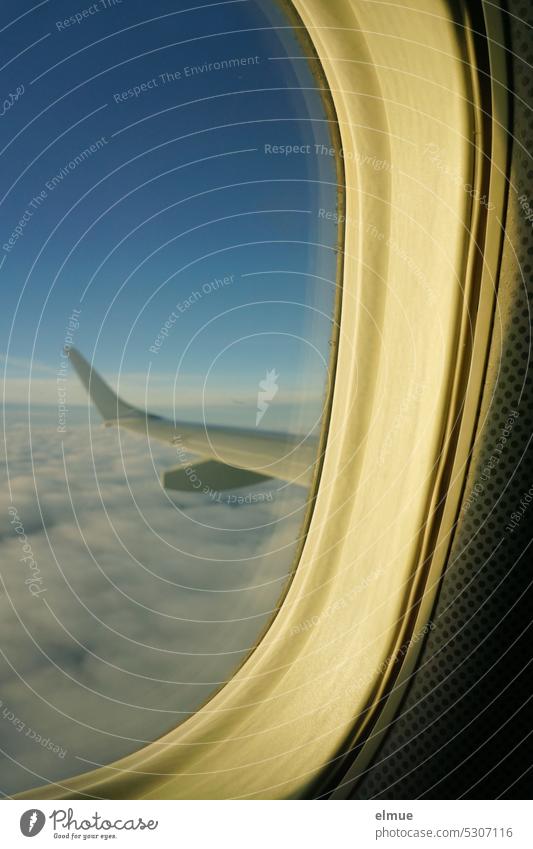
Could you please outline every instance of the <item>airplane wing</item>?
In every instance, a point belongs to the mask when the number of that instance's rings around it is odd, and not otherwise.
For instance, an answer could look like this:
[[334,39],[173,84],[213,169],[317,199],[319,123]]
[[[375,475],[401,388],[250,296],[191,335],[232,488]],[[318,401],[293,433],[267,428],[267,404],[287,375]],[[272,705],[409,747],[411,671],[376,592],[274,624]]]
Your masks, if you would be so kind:
[[[253,485],[272,478],[307,486],[311,483],[317,455],[317,443],[314,437],[296,437],[288,434],[268,433],[252,430],[178,422],[144,411],[123,401],[74,347],[67,351],[75,370],[107,427],[117,426],[174,445],[180,464],[162,473],[162,483],[165,488],[177,491],[194,491],[215,492]],[[199,462],[190,461],[190,454],[197,455]]]

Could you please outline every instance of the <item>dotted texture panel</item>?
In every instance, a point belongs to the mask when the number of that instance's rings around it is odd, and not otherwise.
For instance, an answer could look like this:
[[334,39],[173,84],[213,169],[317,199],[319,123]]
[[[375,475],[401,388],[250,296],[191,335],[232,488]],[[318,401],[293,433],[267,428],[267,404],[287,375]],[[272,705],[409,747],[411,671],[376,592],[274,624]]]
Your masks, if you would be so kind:
[[493,342],[491,349],[487,385],[480,421],[485,422],[473,456],[462,512],[448,566],[433,616],[434,630],[430,631],[416,672],[399,711],[373,761],[353,785],[352,798],[411,799],[420,798],[529,798],[533,788],[532,704],[533,676],[531,623],[533,606],[527,589],[532,576],[533,464],[530,446],[533,421],[533,391],[531,381],[531,312],[533,240],[532,236],[533,178],[533,79],[529,65],[533,62],[533,5],[510,0],[507,17],[512,49],[513,107],[513,142],[508,216]]

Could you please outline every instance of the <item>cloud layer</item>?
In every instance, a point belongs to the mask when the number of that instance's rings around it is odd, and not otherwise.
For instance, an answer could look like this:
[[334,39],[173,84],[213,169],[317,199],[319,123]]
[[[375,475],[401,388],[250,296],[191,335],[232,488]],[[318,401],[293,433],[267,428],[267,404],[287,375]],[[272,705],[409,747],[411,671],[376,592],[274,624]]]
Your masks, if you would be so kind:
[[[3,486],[0,532],[3,549],[0,592],[0,672],[3,688],[0,709],[0,789],[6,794],[80,772],[92,763],[107,763],[154,739],[187,717],[227,679],[251,649],[272,617],[289,576],[304,516],[306,494],[299,488],[265,484],[254,489],[273,499],[238,506],[214,502],[204,495],[173,495],[160,488],[159,472],[177,462],[172,449],[119,431],[68,425],[65,435],[41,422],[30,428],[21,413],[7,424],[6,441],[11,493]],[[28,581],[39,570],[39,593],[32,595]],[[16,531],[10,506],[15,508],[25,536]],[[24,544],[30,545],[34,566],[24,557]]]

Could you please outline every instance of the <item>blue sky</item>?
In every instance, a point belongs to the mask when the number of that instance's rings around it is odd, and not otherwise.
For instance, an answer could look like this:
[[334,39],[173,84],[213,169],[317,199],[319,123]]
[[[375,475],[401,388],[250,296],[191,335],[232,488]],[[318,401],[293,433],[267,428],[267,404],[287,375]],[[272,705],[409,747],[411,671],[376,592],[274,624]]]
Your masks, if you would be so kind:
[[[322,103],[306,63],[282,58],[302,55],[301,48],[275,4],[247,2],[213,4],[162,2],[148,4],[127,0],[84,16],[91,3],[48,2],[1,33],[12,62],[2,71],[4,92],[24,91],[2,117],[4,148],[1,158],[6,194],[2,202],[2,335],[9,358],[6,400],[21,403],[29,358],[34,361],[31,396],[35,404],[55,403],[54,376],[72,309],[81,310],[74,343],[103,373],[141,401],[149,370],[148,398],[154,407],[191,407],[184,417],[197,416],[197,394],[205,381],[215,408],[227,392],[230,409],[213,417],[244,423],[240,408],[269,368],[277,368],[285,395],[285,415],[271,425],[289,424],[291,400],[301,404],[304,395],[321,399],[330,332],[335,270],[335,228],[318,217],[318,208],[335,208],[335,173],[333,157],[315,155],[314,144],[331,143]],[[182,311],[156,356],[148,350],[168,318],[199,290],[202,296]],[[309,153],[265,154],[265,145],[309,145]],[[3,20],[9,23],[31,5],[4,3]],[[230,59],[246,60],[238,67],[208,68]],[[68,164],[94,144],[98,147],[73,168]],[[11,246],[8,241],[24,214],[27,218]],[[77,387],[72,386],[70,404],[83,402]],[[211,282],[229,276],[231,284],[212,289]],[[67,26],[64,20],[78,12],[82,19]]]

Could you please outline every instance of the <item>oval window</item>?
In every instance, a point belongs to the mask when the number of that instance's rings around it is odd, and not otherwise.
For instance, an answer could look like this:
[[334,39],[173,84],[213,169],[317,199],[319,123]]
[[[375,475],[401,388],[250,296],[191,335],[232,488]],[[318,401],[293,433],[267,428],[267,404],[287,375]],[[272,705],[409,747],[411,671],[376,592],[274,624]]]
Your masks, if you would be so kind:
[[75,774],[126,755],[184,721],[222,687],[257,644],[279,608],[303,543],[319,466],[331,384],[337,308],[338,186],[334,120],[301,28],[274,2],[152,3],[42,4],[23,16],[14,1],[3,5],[2,24],[9,37],[11,62],[3,67],[3,148],[2,247],[6,484],[4,497],[0,642],[3,688],[1,706],[1,790],[8,794]]

